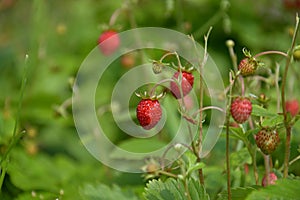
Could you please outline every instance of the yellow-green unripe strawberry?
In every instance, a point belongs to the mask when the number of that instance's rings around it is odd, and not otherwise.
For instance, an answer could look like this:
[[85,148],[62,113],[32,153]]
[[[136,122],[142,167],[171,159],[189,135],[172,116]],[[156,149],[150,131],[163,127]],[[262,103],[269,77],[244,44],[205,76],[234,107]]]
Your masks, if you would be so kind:
[[274,152],[278,145],[280,140],[278,132],[276,130],[272,130],[267,128],[262,128],[255,136],[255,140],[257,145],[265,155],[268,155]]
[[249,76],[254,74],[255,73],[258,66],[258,62],[253,58],[245,58],[239,63],[238,68],[242,76]]

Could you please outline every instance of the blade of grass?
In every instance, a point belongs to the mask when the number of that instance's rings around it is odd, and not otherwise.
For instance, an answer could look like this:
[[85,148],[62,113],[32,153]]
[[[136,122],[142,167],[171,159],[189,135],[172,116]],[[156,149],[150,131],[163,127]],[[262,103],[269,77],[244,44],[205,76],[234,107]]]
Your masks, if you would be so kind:
[[28,73],[28,56],[26,53],[25,58],[22,81],[21,85],[20,94],[18,101],[18,105],[16,113],[15,122],[12,137],[7,149],[2,158],[0,162],[1,169],[0,182],[0,191],[1,191],[3,183],[6,173],[9,160],[9,156],[12,149],[13,149],[20,139],[25,132],[25,131],[18,132],[18,129],[20,120],[22,105],[24,95],[27,81]]

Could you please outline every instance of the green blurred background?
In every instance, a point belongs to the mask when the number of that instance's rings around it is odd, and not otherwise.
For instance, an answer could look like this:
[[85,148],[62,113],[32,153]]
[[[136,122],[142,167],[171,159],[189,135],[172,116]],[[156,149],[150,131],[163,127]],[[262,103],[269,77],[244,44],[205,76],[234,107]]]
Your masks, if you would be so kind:
[[[113,12],[117,9],[125,6],[126,12],[120,14],[113,28],[121,32],[136,27],[147,27],[151,26],[168,28],[192,35],[202,45],[204,36],[210,26],[214,26],[209,41],[208,50],[222,73],[226,85],[231,62],[225,43],[227,39],[233,39],[236,45],[235,49],[240,60],[243,56],[241,49],[246,46],[253,54],[266,50],[275,50],[286,51],[290,45],[292,28],[295,22],[295,14],[300,8],[289,5],[284,0],[263,0],[259,1],[245,0],[220,1],[216,0],[130,0],[126,1],[86,0],[67,1],[53,0],[0,0],[0,146],[0,154],[4,153],[12,135],[24,65],[25,55],[28,54],[29,75],[22,108],[20,130],[26,129],[27,133],[12,152],[7,174],[4,180],[1,199],[31,199],[42,194],[45,199],[87,199],[100,191],[105,193],[122,194],[120,198],[130,199],[132,192],[141,197],[145,182],[140,174],[129,174],[119,172],[104,166],[90,155],[81,143],[73,123],[70,99],[72,95],[71,87],[79,67],[87,55],[97,44],[98,37],[107,25]],[[211,154],[205,162],[211,166],[206,169],[208,191],[215,195],[225,187],[224,160],[224,139],[221,138]],[[99,108],[105,109],[110,99],[113,83],[128,70],[120,58],[113,63],[114,72],[105,78],[107,94],[98,94]],[[115,126],[109,111],[102,116],[104,125],[111,132],[110,139],[117,144],[129,138]],[[294,63],[288,84],[287,97],[299,99],[299,71],[300,63]],[[284,63],[278,55],[263,58],[269,69],[261,72],[267,75],[269,70],[274,71],[275,62]],[[295,157],[300,139],[299,122],[294,129],[291,158]],[[281,164],[284,150],[282,143],[274,156]],[[275,106],[276,92],[265,88],[265,92]],[[290,168],[293,173],[300,175],[300,164],[295,164]],[[110,189],[101,184],[115,184],[120,187]],[[135,64],[141,64],[141,59],[135,55]],[[259,163],[263,166],[263,161],[260,157]]]

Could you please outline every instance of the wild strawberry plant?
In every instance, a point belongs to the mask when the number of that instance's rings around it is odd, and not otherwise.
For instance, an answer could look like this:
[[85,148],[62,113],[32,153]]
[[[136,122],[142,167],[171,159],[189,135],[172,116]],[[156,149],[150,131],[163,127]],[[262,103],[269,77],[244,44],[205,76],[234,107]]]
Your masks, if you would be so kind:
[[[273,4],[263,1],[258,2],[233,0],[196,1],[180,0],[153,1],[143,0],[109,1],[77,1],[73,3],[58,1],[51,2],[35,0],[31,2],[10,0],[0,2],[1,19],[0,48],[0,87],[2,92],[0,96],[0,199],[144,199],[286,199],[299,199],[300,176],[299,165],[299,76],[299,19],[297,15],[295,27],[291,26],[299,1],[279,1]],[[81,81],[90,81],[82,77],[74,77],[86,55],[96,44],[97,56],[109,59],[120,53],[111,64],[111,68],[104,71],[104,77],[99,80],[99,91],[94,95],[96,116],[110,141],[118,148],[134,152],[134,156],[128,157],[112,148],[106,153],[106,160],[115,159],[118,166],[135,161],[135,156],[146,151],[155,151],[166,146],[174,137],[180,126],[178,118],[185,122],[184,136],[191,138],[190,142],[183,140],[172,144],[159,155],[142,158],[139,173],[123,173],[103,165],[86,151],[84,144],[97,140],[97,131],[91,126],[92,137],[79,138],[74,126],[74,115],[78,110],[72,108],[72,97]],[[193,43],[201,43],[205,48],[200,52],[196,45],[188,49],[188,53],[197,52],[196,61],[191,62],[176,52],[176,45],[162,42],[169,49],[139,49],[131,52],[127,50],[135,43],[142,43],[144,38],[137,34],[128,43],[121,32],[145,26],[165,27],[182,32]],[[133,91],[119,91],[130,112],[131,125],[141,128],[129,135],[114,123],[113,112],[117,114],[122,123],[128,119],[119,104],[111,99],[115,84],[127,73],[146,63],[148,68],[138,74],[131,82],[143,79],[152,82]],[[218,124],[223,131],[214,148],[208,153],[204,152],[210,122],[214,120],[211,115],[213,109],[226,117],[224,124]],[[204,73],[210,67],[208,51],[217,62],[221,74],[226,87],[224,91],[211,91],[206,82],[206,78],[217,75]],[[226,109],[213,105],[209,95],[216,95],[219,101],[226,103]],[[171,152],[179,156],[170,163],[168,157]],[[83,122],[90,124],[88,116]],[[164,77],[159,82],[155,77]],[[131,95],[127,103],[125,96]],[[152,133],[159,129],[157,136]],[[96,68],[103,67],[101,62]]]

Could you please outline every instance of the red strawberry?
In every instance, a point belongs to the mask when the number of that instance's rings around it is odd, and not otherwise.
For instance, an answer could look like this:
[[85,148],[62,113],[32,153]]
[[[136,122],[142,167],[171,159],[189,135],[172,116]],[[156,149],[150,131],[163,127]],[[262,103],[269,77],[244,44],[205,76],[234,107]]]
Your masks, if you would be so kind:
[[279,137],[278,132],[275,130],[271,130],[266,128],[262,128],[255,136],[255,140],[257,145],[261,150],[264,154],[268,155],[272,153],[276,148],[278,145],[280,140]]
[[149,98],[150,99],[142,99],[139,103],[136,110],[137,118],[140,124],[143,128],[147,130],[151,129],[158,123],[161,118],[162,114],[162,110],[159,102],[157,99],[153,100]]
[[292,116],[292,117],[296,116],[299,112],[299,103],[295,98],[294,100],[286,101],[285,105],[286,111],[290,113]]
[[264,176],[262,180],[262,186],[265,187],[268,185],[274,185],[276,182],[277,178],[276,174],[272,172],[273,173],[269,173],[269,177],[268,178],[269,178],[269,182],[268,183],[267,177],[267,175]]
[[231,104],[231,106],[230,111],[232,116],[237,123],[243,123],[248,119],[251,114],[252,110],[252,106],[251,102],[248,98],[240,97],[236,97]]
[[239,69],[242,76],[247,76],[252,75],[254,74],[256,70],[258,65],[257,61],[253,58],[244,58],[239,64],[238,69]]
[[[194,81],[194,77],[192,73],[184,71],[181,72],[179,71],[173,75],[173,79],[181,80],[181,87],[183,95],[184,96],[185,96],[192,90]],[[174,96],[178,99],[179,99],[182,97],[177,82],[173,81],[172,81],[170,85],[171,91]],[[182,73],[182,77],[183,78],[179,79],[181,75]]]
[[[120,44],[120,40],[119,36],[117,32],[113,30],[106,30],[108,31],[104,31],[100,36],[98,40],[99,47],[102,53],[107,56],[115,52],[119,46]],[[103,42],[108,39],[109,38],[108,42],[102,43]]]

